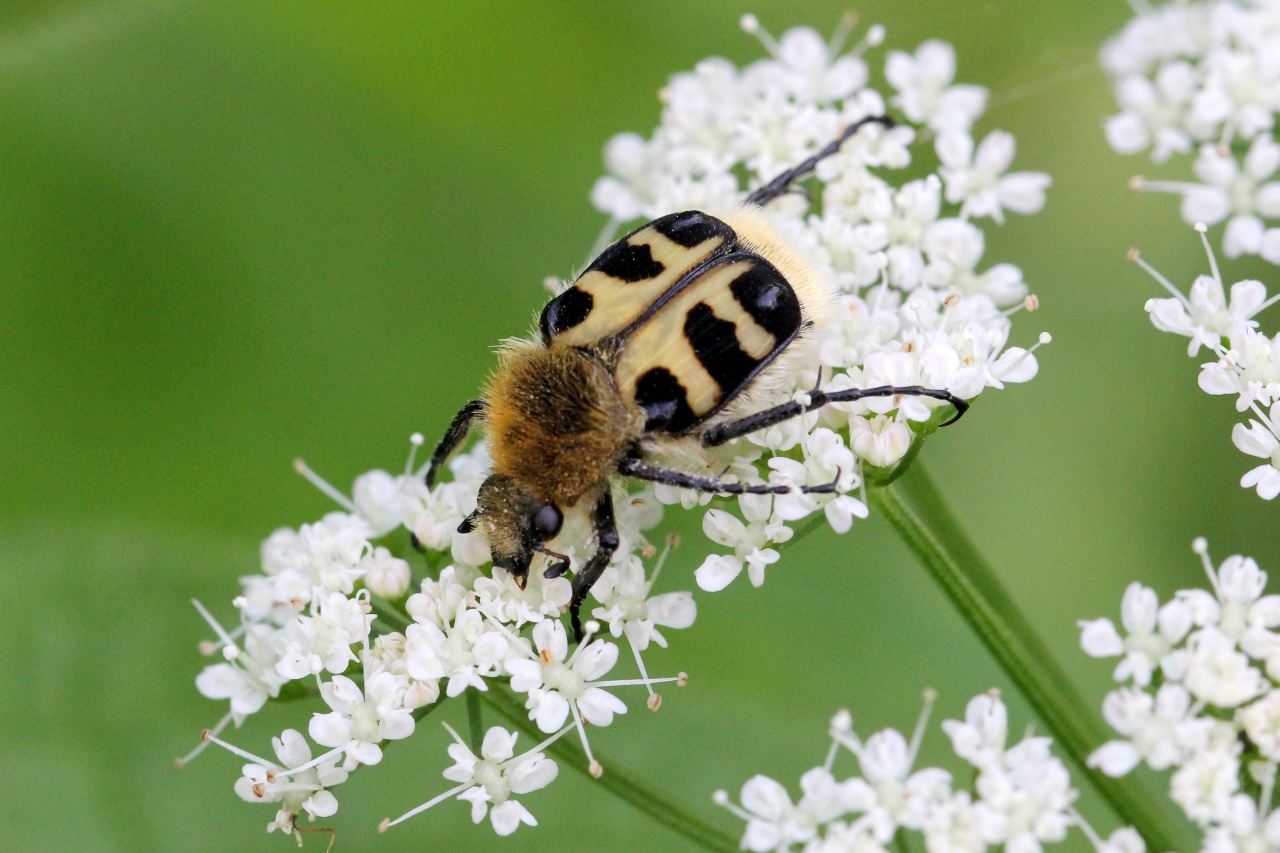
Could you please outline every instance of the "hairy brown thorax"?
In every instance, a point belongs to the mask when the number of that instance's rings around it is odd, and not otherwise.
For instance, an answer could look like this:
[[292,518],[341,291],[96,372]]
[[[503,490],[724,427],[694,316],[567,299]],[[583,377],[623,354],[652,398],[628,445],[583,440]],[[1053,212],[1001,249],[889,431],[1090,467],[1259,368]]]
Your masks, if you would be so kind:
[[486,428],[495,473],[510,478],[539,500],[570,508],[585,496],[595,495],[613,469],[644,431],[644,414],[633,404],[629,405],[618,391],[612,371],[601,354],[567,347],[544,348],[535,346],[508,350],[484,393]]

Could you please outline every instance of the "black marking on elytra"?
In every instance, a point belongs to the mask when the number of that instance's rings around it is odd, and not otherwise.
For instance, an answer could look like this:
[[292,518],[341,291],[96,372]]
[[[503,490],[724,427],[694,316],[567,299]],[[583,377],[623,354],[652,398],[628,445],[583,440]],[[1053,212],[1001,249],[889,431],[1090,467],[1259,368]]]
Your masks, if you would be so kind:
[[717,317],[706,303],[700,302],[689,310],[685,318],[683,331],[691,347],[702,366],[718,385],[721,391],[721,397],[736,392],[757,369],[760,362],[741,349],[736,333],[736,323]]
[[573,285],[550,301],[543,309],[539,323],[543,342],[549,344],[553,337],[583,322],[591,312],[594,300],[591,294]]
[[652,279],[664,273],[665,265],[653,258],[650,246],[646,244],[634,245],[624,240],[610,246],[589,266],[588,271],[597,271],[626,283],[633,283]]
[[691,248],[718,236],[724,237],[726,244],[736,239],[736,233],[723,221],[699,211],[685,211],[667,215],[655,220],[651,224],[656,231],[682,247]]
[[801,308],[794,290],[777,269],[762,259],[757,259],[751,268],[745,271],[731,283],[730,288],[736,300],[755,321],[759,325],[778,339],[786,338],[795,333],[802,321]]
[[697,424],[700,419],[689,406],[686,389],[670,371],[662,367],[654,367],[642,374],[636,382],[635,401],[646,413],[645,432],[679,433]]

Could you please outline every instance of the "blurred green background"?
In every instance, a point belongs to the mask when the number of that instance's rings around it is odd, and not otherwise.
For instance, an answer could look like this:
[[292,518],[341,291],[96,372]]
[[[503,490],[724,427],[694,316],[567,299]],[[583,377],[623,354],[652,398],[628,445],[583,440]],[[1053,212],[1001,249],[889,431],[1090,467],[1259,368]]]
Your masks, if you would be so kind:
[[[213,750],[181,773],[171,765],[224,710],[194,691],[203,626],[187,600],[196,595],[225,615],[239,575],[256,569],[258,541],[275,527],[312,521],[330,506],[289,468],[299,454],[340,485],[368,468],[401,466],[411,431],[434,437],[482,380],[498,338],[523,332],[543,299],[542,278],[580,265],[602,222],[586,200],[610,134],[654,127],[664,78],[713,53],[746,63],[762,51],[736,24],[750,10],[775,32],[805,22],[829,32],[848,5],[843,1],[423,3],[6,0],[0,7],[0,562],[7,596],[0,628],[6,662],[0,690],[3,850],[270,850],[293,844],[261,832],[272,811],[240,802],[230,790],[241,761]],[[1150,167],[1106,150],[1099,122],[1114,107],[1095,50],[1130,14],[1120,0],[866,1],[855,6],[865,23],[886,23],[889,49],[944,37],[958,47],[961,80],[990,86],[994,103],[978,129],[1006,128],[1019,138],[1018,166],[1054,175],[1047,210],[989,233],[987,260],[1019,263],[1044,308],[1014,325],[1021,343],[1052,331],[1037,381],[983,397],[973,413],[930,443],[924,458],[956,510],[1087,696],[1100,701],[1111,667],[1077,652],[1075,620],[1116,613],[1125,584],[1139,578],[1165,593],[1203,580],[1188,543],[1203,533],[1219,558],[1243,550],[1276,567],[1275,509],[1235,483],[1252,464],[1231,446],[1232,403],[1201,394],[1183,341],[1152,330],[1141,306],[1157,287],[1123,258],[1130,244],[1182,283],[1204,267],[1199,245],[1168,197],[1129,197],[1125,179]],[[968,697],[993,685],[1006,688],[1017,729],[1034,722],[995,666],[886,525],[873,518],[842,538],[824,532],[790,551],[760,591],[740,582],[720,595],[699,595],[699,621],[650,660],[651,671],[689,670],[693,680],[655,715],[635,709],[593,743],[732,831],[742,825],[710,804],[710,793],[764,772],[788,783],[823,757],[830,713],[849,706],[861,733],[913,724],[923,686],[940,690],[940,717],[960,714]],[[443,789],[445,734],[432,722],[339,790],[338,850],[499,849],[693,849],[571,772],[525,801],[543,825],[505,840],[471,826],[461,805],[449,803],[381,837],[375,825]],[[271,733],[306,722],[300,707],[256,717],[233,739],[263,753]],[[689,588],[704,540],[689,524],[666,587]],[[1227,275],[1277,281],[1273,268],[1230,263]],[[1106,834],[1113,821],[1087,793],[1084,808]],[[935,726],[925,758],[948,752]]]

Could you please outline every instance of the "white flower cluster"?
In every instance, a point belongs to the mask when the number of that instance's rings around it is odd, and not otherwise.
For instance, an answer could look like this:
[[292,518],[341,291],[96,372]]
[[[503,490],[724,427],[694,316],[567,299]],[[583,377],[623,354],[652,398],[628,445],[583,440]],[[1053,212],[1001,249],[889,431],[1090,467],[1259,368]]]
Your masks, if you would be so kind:
[[1120,658],[1113,676],[1122,686],[1105,697],[1102,714],[1121,738],[1102,745],[1089,762],[1111,777],[1125,775],[1142,762],[1157,771],[1171,770],[1170,796],[1204,832],[1204,853],[1239,853],[1280,849],[1280,811],[1273,808],[1273,793],[1280,752],[1280,621],[1280,596],[1264,594],[1267,576],[1250,557],[1231,556],[1215,569],[1203,538],[1193,544],[1209,578],[1210,590],[1182,590],[1162,605],[1154,591],[1134,582],[1125,592],[1121,607],[1121,632],[1108,618],[1081,622],[1081,644],[1087,655]]
[[[1121,112],[1106,121],[1108,143],[1119,153],[1132,154],[1150,149],[1151,159],[1161,163],[1177,155],[1191,157],[1195,181],[1132,179],[1132,188],[1180,194],[1182,218],[1202,232],[1223,221],[1222,248],[1229,259],[1251,254],[1280,265],[1280,145],[1274,137],[1280,97],[1280,0],[1212,0],[1151,5],[1143,0],[1133,0],[1137,16],[1101,50],[1101,62],[1114,83]],[[1191,338],[1189,354],[1195,356],[1202,345],[1218,358],[1202,367],[1199,386],[1209,394],[1236,395],[1238,411],[1253,414],[1247,425],[1237,424],[1231,437],[1240,451],[1266,461],[1244,474],[1240,484],[1269,500],[1280,494],[1280,440],[1273,407],[1280,398],[1280,363],[1273,353],[1276,339],[1261,332],[1254,316],[1273,303],[1260,282],[1249,280],[1233,284],[1228,298],[1217,264],[1210,252],[1211,276],[1199,276],[1186,295],[1144,263],[1174,298],[1149,300],[1146,307],[1157,328]]]
[[1205,239],[1211,275],[1199,275],[1186,295],[1132,250],[1130,256],[1173,295],[1169,298],[1147,300],[1146,308],[1154,325],[1161,330],[1189,338],[1188,355],[1194,357],[1205,347],[1216,359],[1202,364],[1198,384],[1207,394],[1235,396],[1237,412],[1250,412],[1249,424],[1236,423],[1231,437],[1239,451],[1265,461],[1242,475],[1241,487],[1254,488],[1259,496],[1271,501],[1280,491],[1280,336],[1270,337],[1260,331],[1256,316],[1280,297],[1267,297],[1265,285],[1255,280],[1237,281],[1227,291],[1213,253]]
[[[476,492],[490,465],[483,442],[451,462],[452,479],[428,489],[411,453],[403,475],[374,471],[357,478],[350,499],[298,462],[296,468],[344,508],[302,528],[277,530],[262,544],[262,572],[242,578],[236,627],[228,632],[200,603],[196,605],[219,638],[204,649],[223,658],[200,673],[195,682],[203,696],[230,702],[229,712],[183,763],[213,742],[248,760],[234,790],[246,801],[274,804],[278,812],[267,828],[295,834],[299,814],[313,819],[334,815],[339,804],[331,790],[360,766],[380,763],[386,743],[412,736],[418,718],[445,698],[498,685],[523,698],[531,720],[552,738],[527,753],[514,754],[515,733],[490,728],[477,758],[451,730],[454,765],[443,774],[460,786],[409,814],[452,796],[470,802],[474,822],[489,815],[492,828],[502,836],[536,820],[513,796],[543,788],[555,778],[557,766],[538,751],[567,732],[577,731],[590,758],[586,726],[607,726],[628,707],[613,690],[644,685],[651,710],[661,703],[652,686],[685,678],[649,678],[640,654],[651,644],[667,645],[661,630],[688,627],[697,613],[687,591],[650,595],[661,559],[647,572],[644,560],[656,553],[643,533],[661,520],[662,510],[650,491],[633,494],[619,504],[618,524],[626,544],[594,590],[593,616],[631,647],[640,678],[607,678],[620,658],[618,644],[596,637],[602,626],[591,621],[588,635],[571,654],[561,615],[570,601],[570,581],[533,572],[522,589],[507,571],[489,566],[489,547],[481,534],[458,534],[459,522],[475,508]],[[303,733],[289,728],[273,744],[277,761],[260,758],[218,737],[230,722],[237,725],[282,692],[313,693],[326,709],[314,711],[305,732],[324,750],[317,758]],[[590,771],[603,772],[592,757]]]
[[1101,51],[1101,63],[1112,80],[1121,112],[1105,122],[1107,142],[1119,153],[1132,154],[1150,149],[1152,160],[1161,163],[1176,155],[1192,156],[1195,181],[1148,181],[1135,177],[1133,188],[1181,194],[1183,216],[1189,224],[1226,222],[1222,248],[1230,258],[1255,253],[1280,264],[1280,228],[1267,226],[1265,220],[1280,217],[1280,146],[1274,139],[1275,112],[1280,108],[1280,65],[1275,58],[1280,47],[1280,3],[1275,0],[1215,0],[1167,3],[1155,7],[1135,0],[1138,15]]
[[[274,532],[262,545],[262,572],[242,578],[234,627],[227,631],[200,603],[196,605],[217,636],[204,650],[222,656],[195,680],[202,695],[230,702],[228,712],[184,763],[213,742],[249,761],[235,790],[246,800],[277,806],[268,829],[297,834],[296,819],[331,816],[339,805],[331,790],[359,767],[380,763],[386,743],[410,737],[422,717],[447,699],[496,689],[522,700],[532,726],[549,740],[517,755],[514,732],[495,727],[470,748],[450,728],[453,788],[382,828],[452,797],[472,803],[472,817],[504,835],[535,819],[515,798],[549,785],[557,768],[540,750],[569,731],[578,733],[591,774],[602,773],[587,738],[588,726],[606,726],[629,709],[618,689],[643,685],[652,711],[662,703],[653,686],[686,677],[650,678],[641,654],[696,619],[689,592],[652,593],[664,557],[645,535],[662,520],[664,504],[698,505],[699,495],[667,486],[615,497],[620,546],[592,591],[586,637],[572,650],[562,619],[572,594],[568,578],[546,578],[536,564],[522,588],[506,570],[493,568],[484,531],[460,532],[491,464],[482,442],[451,461],[452,477],[428,489],[413,456],[423,439],[417,435],[403,474],[372,471],[358,478],[349,497],[299,462],[296,468],[341,507],[315,523]],[[850,52],[843,49],[847,28],[827,44],[810,29],[791,29],[778,42],[746,18],[773,56],[742,70],[711,59],[670,81],[662,124],[651,141],[624,134],[606,148],[611,177],[600,180],[593,199],[611,215],[610,234],[624,221],[692,207],[716,209],[739,204],[748,190],[827,146],[849,124],[894,107],[911,125],[868,126],[817,170],[813,201],[797,193],[767,205],[767,216],[839,289],[838,317],[817,338],[824,389],[918,384],[966,398],[1033,377],[1038,367],[1031,350],[1008,346],[1011,314],[1036,305],[1016,267],[1002,263],[981,270],[984,233],[974,222],[1039,210],[1049,179],[1040,173],[1009,173],[1014,139],[998,130],[975,142],[970,129],[985,107],[985,89],[953,83],[955,60],[950,46],[928,41],[913,54],[889,53],[884,72],[895,93],[888,101],[868,85],[864,52],[884,38],[878,26]],[[867,513],[865,500],[851,494],[893,471],[949,413],[934,400],[906,396],[826,407],[721,448],[722,472],[740,481],[837,485],[837,492],[742,497],[741,517],[714,507],[704,516],[706,534],[735,553],[710,556],[696,574],[703,589],[722,589],[744,570],[757,586],[797,521],[820,510],[838,532]],[[289,729],[275,741],[276,760],[262,759],[219,737],[272,699],[310,695],[318,705],[305,729],[318,754],[299,730]],[[558,537],[546,543],[579,571],[594,538],[583,517],[570,515]],[[931,139],[938,165],[924,178],[893,183],[878,173],[908,167],[916,136]],[[630,647],[639,678],[616,677],[622,637]],[[813,370],[793,389],[779,389],[780,402],[814,388],[819,376]]]
[[[1103,841],[1072,807],[1077,795],[1065,765],[1050,752],[1051,738],[1028,735],[1010,745],[1006,709],[995,691],[972,698],[963,721],[947,720],[942,725],[957,756],[974,768],[972,788],[958,787],[949,771],[935,767],[915,769],[914,764],[924,736],[933,695],[926,692],[925,708],[909,740],[894,728],[878,732],[863,740],[854,733],[851,716],[843,710],[830,722],[831,745],[823,763],[800,777],[801,798],[793,803],[783,784],[759,774],[742,786],[739,804],[733,804],[725,791],[716,792],[715,801],[747,822],[741,849],[762,853],[886,853],[900,831],[920,833],[928,853],[979,853],[999,844],[1009,853],[1040,853],[1045,843],[1062,842],[1071,826],[1078,826],[1100,853],[1143,853],[1145,845],[1133,829],[1120,829]],[[842,749],[853,754],[861,774],[838,781],[833,771]]]
[[[872,87],[865,54],[884,40],[883,27],[872,27],[862,42],[846,51],[847,27],[828,42],[810,28],[791,29],[775,40],[749,15],[742,26],[761,40],[771,56],[741,69],[722,59],[706,59],[688,73],[676,74],[663,91],[662,121],[649,140],[628,132],[611,139],[604,152],[608,174],[597,182],[591,198],[610,218],[606,238],[622,223],[686,209],[726,210],[742,203],[747,193],[826,146],[848,125],[870,116],[891,115],[900,122],[891,129],[869,124],[818,166],[811,188],[768,203],[764,215],[839,290],[837,316],[820,331],[820,378],[815,369],[797,377],[795,388],[781,389],[779,402],[802,396],[821,379],[824,389],[922,385],[970,399],[987,389],[1032,379],[1038,366],[1030,350],[1008,345],[1012,313],[1037,306],[1018,268],[1005,262],[983,268],[985,217],[1001,223],[1006,212],[1029,214],[1041,209],[1050,178],[1042,173],[1008,171],[1015,153],[1014,137],[997,129],[977,141],[971,129],[986,107],[987,91],[979,86],[955,84],[955,51],[942,41],[925,42],[912,54],[891,50],[883,63],[891,97]],[[749,496],[740,500],[741,518],[713,508],[703,524],[709,537],[734,551],[709,558],[696,577],[704,590],[722,589],[743,571],[758,586],[779,545],[793,536],[790,524],[821,509],[838,533],[868,513],[865,502],[851,494],[888,475],[944,415],[941,402],[906,396],[838,404],[755,434],[726,453],[720,469],[742,481],[814,485],[836,482],[838,495]],[[934,160],[933,173],[907,181],[892,174],[915,164],[921,148]],[[696,496],[659,488],[659,500],[694,505]]]

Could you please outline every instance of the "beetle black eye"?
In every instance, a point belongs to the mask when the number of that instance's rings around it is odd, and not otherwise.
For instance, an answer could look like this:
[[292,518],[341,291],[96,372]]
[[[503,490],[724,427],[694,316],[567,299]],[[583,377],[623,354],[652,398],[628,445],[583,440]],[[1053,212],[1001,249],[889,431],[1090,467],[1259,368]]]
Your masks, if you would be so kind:
[[545,540],[553,537],[560,531],[563,521],[563,514],[555,505],[546,505],[537,510],[533,517],[533,526],[536,532]]

